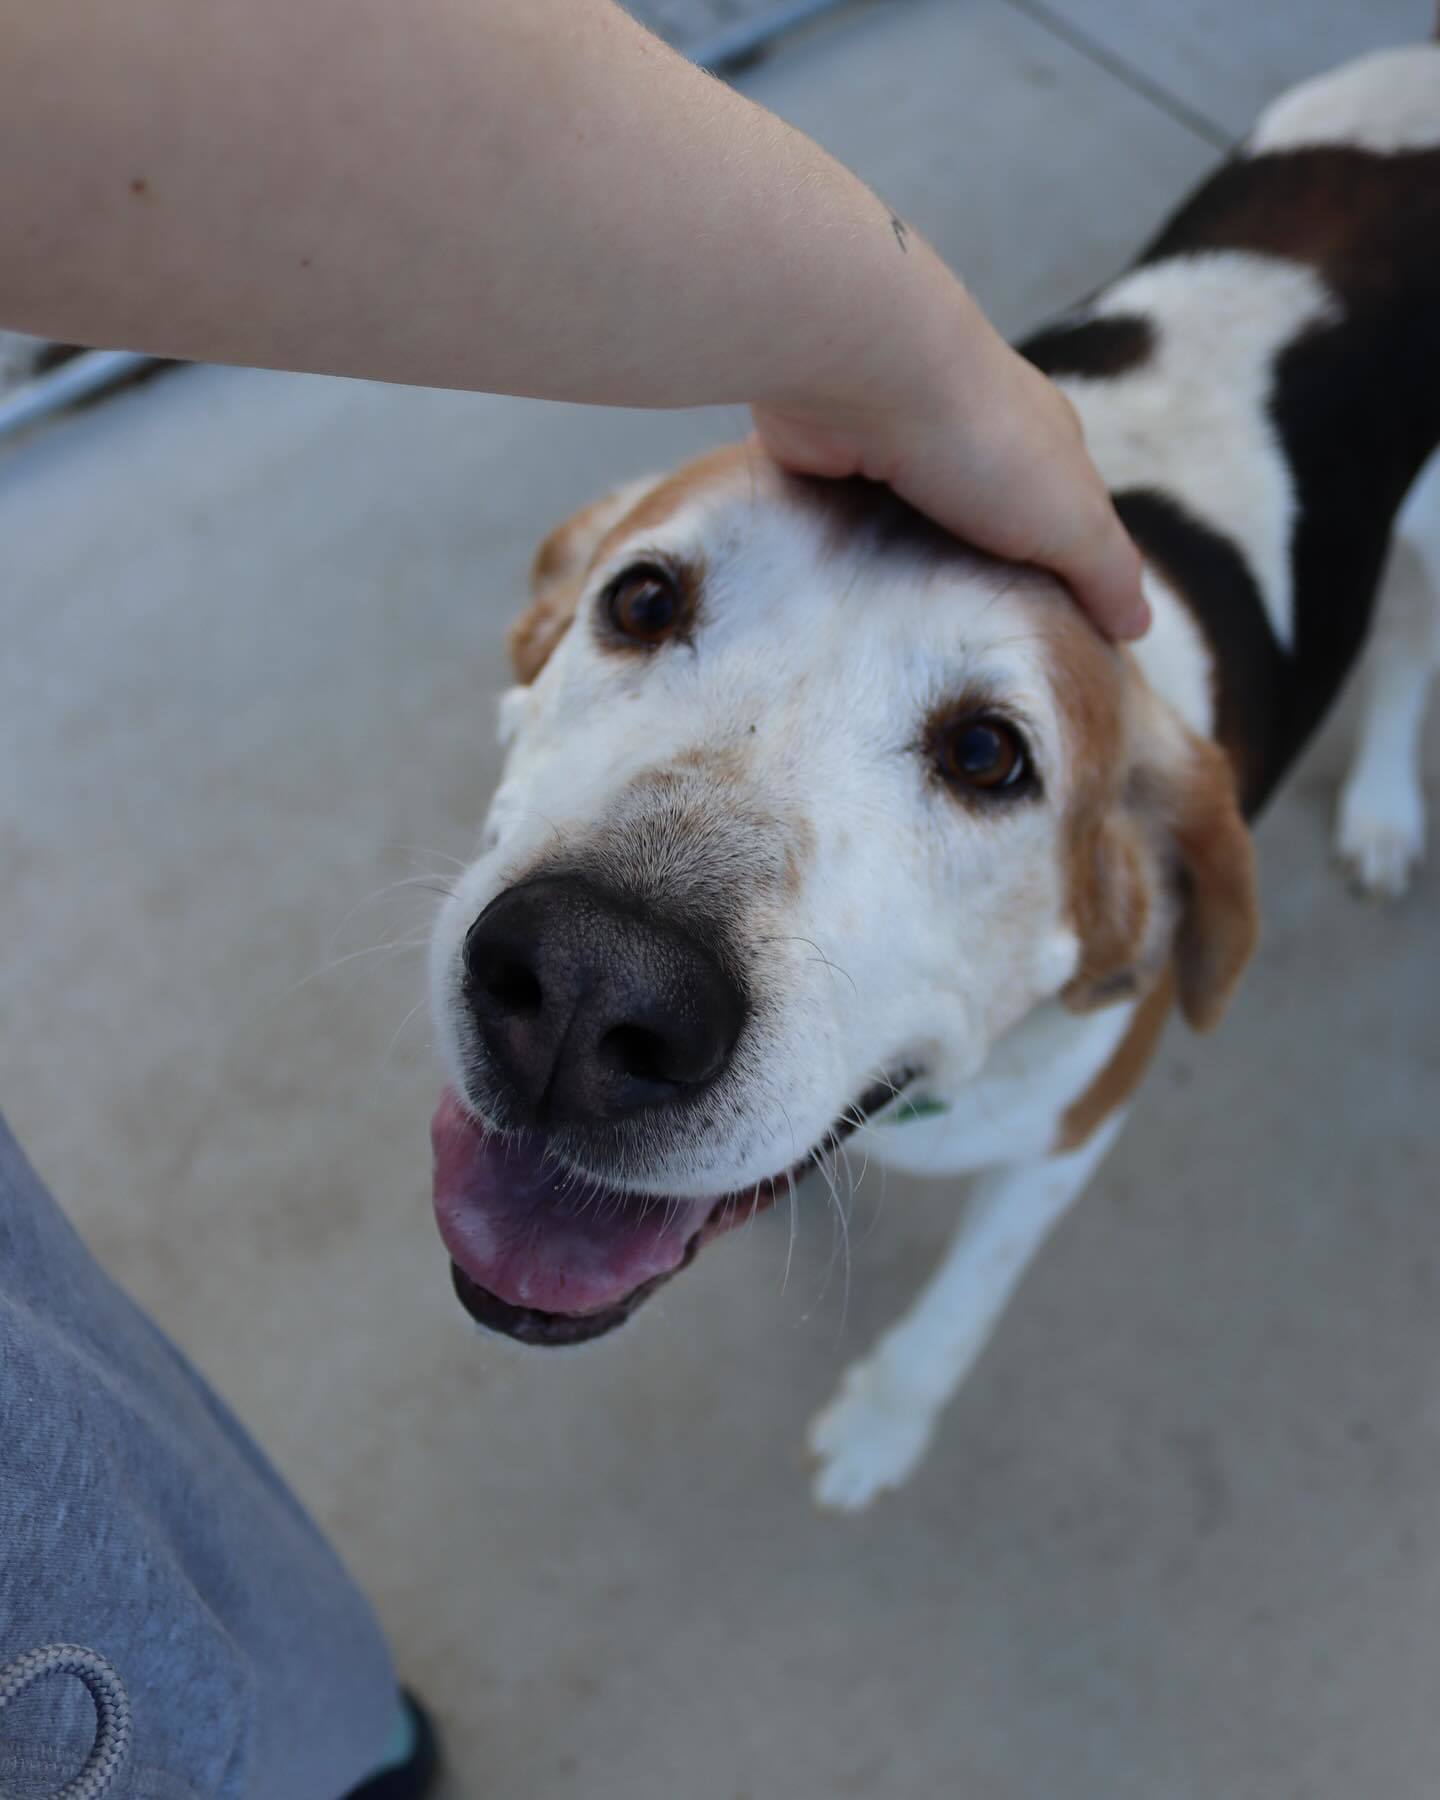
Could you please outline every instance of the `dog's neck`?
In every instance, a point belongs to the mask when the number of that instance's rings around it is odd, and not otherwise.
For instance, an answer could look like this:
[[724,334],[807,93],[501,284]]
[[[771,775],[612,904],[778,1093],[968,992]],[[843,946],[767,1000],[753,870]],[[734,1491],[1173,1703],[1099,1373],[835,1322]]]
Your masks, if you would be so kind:
[[879,1119],[865,1137],[865,1150],[886,1165],[912,1174],[965,1175],[1003,1162],[1050,1154],[1067,1108],[1119,1046],[1134,1018],[1135,1002],[1126,1002],[1079,1015],[1055,998],[1039,1003],[995,1043],[980,1072],[950,1093],[941,1082],[917,1092],[918,1105],[901,1103]]

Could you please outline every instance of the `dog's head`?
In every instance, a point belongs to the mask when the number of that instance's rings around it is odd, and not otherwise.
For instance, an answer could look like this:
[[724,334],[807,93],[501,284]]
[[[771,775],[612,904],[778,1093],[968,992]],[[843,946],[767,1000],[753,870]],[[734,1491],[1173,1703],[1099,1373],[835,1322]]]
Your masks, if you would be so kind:
[[463,1299],[478,1318],[531,1342],[573,1342],[606,1331],[718,1230],[765,1203],[788,1174],[914,1081],[943,1101],[976,1077],[996,1041],[1039,1005],[1094,1008],[1143,991],[1172,963],[1184,1011],[1201,1027],[1218,1017],[1253,942],[1250,846],[1220,752],[1189,733],[1046,575],[969,555],[875,487],[799,482],[742,447],[603,500],[551,534],[535,561],[533,604],[511,634],[519,685],[501,705],[508,756],[477,858],[442,911],[433,941],[433,1000],[452,1085],[435,1118],[437,1212]]

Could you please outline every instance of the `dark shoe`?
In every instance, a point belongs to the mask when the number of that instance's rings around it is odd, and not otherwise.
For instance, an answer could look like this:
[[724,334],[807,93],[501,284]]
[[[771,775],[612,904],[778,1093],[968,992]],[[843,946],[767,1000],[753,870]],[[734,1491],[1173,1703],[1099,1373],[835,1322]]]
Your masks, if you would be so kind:
[[439,1774],[439,1753],[437,1736],[429,1716],[410,1692],[401,1690],[401,1704],[411,1726],[412,1741],[408,1756],[350,1791],[343,1800],[421,1800],[432,1792]]

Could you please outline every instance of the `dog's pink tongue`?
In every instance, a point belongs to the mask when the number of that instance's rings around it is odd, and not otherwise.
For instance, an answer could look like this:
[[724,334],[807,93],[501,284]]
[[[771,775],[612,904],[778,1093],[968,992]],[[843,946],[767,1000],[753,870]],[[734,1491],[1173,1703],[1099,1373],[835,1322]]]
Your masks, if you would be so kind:
[[453,1261],[477,1284],[511,1305],[570,1315],[591,1313],[617,1304],[644,1283],[678,1268],[709,1210],[708,1203],[645,1200],[601,1190],[546,1163],[538,1139],[494,1136],[476,1123],[447,1088],[433,1117],[434,1205],[440,1235]]

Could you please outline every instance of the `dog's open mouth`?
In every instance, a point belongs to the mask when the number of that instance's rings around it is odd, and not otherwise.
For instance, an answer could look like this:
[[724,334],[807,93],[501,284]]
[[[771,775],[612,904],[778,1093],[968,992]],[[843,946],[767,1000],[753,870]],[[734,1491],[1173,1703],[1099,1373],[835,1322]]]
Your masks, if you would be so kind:
[[764,1210],[823,1153],[896,1096],[910,1077],[908,1072],[872,1086],[801,1163],[750,1190],[705,1199],[669,1200],[603,1188],[555,1163],[537,1137],[498,1135],[476,1122],[452,1090],[445,1090],[432,1122],[435,1212],[442,1240],[451,1257],[454,1287],[463,1306],[481,1324],[528,1344],[558,1346],[586,1342],[618,1327],[659,1286],[691,1261],[703,1244]]

